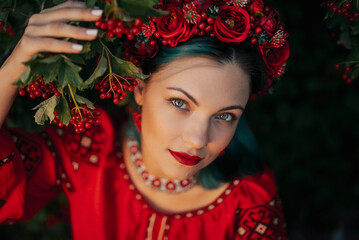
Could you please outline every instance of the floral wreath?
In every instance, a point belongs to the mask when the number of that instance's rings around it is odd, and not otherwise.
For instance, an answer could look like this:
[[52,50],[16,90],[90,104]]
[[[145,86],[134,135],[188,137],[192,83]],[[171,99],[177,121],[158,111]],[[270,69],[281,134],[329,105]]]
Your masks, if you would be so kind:
[[[141,61],[155,57],[158,50],[158,45],[163,45],[172,47],[176,47],[179,43],[184,42],[195,36],[210,36],[226,43],[234,43],[239,44],[248,39],[253,47],[257,49],[261,57],[263,63],[265,75],[265,85],[260,93],[265,94],[273,87],[277,80],[284,72],[289,54],[288,33],[285,31],[278,12],[273,8],[264,5],[261,0],[162,0],[160,5],[156,7],[169,12],[166,15],[158,17],[148,17],[148,22],[144,24],[139,23],[135,23],[124,44],[126,57],[129,60],[138,65]],[[110,23],[102,27],[103,30],[107,30],[108,36],[113,37],[117,36],[122,38],[122,33],[121,28],[115,28],[116,23]],[[107,21],[104,19],[98,21],[97,25],[100,26]],[[255,93],[252,97],[252,99],[256,97]]]
[[[127,98],[128,93],[133,91],[138,82],[147,78],[137,67],[144,61],[155,57],[160,45],[173,47],[194,37],[209,36],[217,39],[222,42],[239,44],[245,41],[249,42],[258,52],[264,66],[265,83],[260,92],[251,95],[251,100],[259,94],[265,94],[271,91],[278,79],[284,72],[289,54],[288,34],[280,20],[280,16],[276,10],[263,4],[262,0],[110,0],[84,0],[89,8],[97,6],[104,10],[104,16],[93,25],[102,30],[99,34],[97,39],[91,42],[78,42],[85,45],[83,51],[79,54],[72,55],[66,54],[38,54],[25,64],[29,67],[15,83],[20,87],[19,94],[23,96],[28,94],[31,99],[40,98],[46,99],[35,107],[35,122],[42,126],[47,120],[61,127],[72,125],[76,133],[82,133],[94,125],[101,124],[99,113],[93,103],[85,97],[81,96],[81,92],[95,88],[100,91],[100,99],[113,98],[113,103],[122,106],[128,103]],[[4,6],[9,4],[8,8],[0,8],[0,38],[9,38],[9,43],[16,43],[16,39],[20,38],[26,19],[16,19],[26,15],[30,17],[32,13],[24,14],[28,10],[27,1],[23,0],[23,4],[17,4],[16,8],[11,7],[11,0],[5,0]],[[85,62],[96,62],[95,69]],[[46,0],[39,0],[39,6],[43,6]],[[15,46],[7,45],[5,49],[10,49]],[[88,78],[83,80],[84,75]]]

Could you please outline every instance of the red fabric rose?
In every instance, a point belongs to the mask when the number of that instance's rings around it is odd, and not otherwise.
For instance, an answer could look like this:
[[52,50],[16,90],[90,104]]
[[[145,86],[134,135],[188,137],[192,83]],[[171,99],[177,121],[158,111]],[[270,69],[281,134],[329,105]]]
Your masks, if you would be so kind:
[[218,15],[214,23],[214,32],[217,37],[220,41],[227,42],[236,42],[238,43],[244,41],[247,37],[250,27],[250,20],[249,15],[247,11],[240,7],[224,5],[221,5],[219,11]]
[[287,60],[289,56],[290,51],[289,48],[289,42],[284,42],[286,43],[282,46],[278,48],[262,46],[259,46],[259,49],[263,57],[264,68],[267,76],[270,77],[274,76],[275,78],[280,76],[281,74],[278,75],[277,72],[281,69],[283,65]]
[[263,1],[261,0],[254,0],[252,4],[252,12],[254,13],[258,12],[262,12],[264,7]]
[[124,47],[126,52],[135,58],[140,59],[146,59],[153,58],[157,53],[158,49],[158,45],[152,46],[149,44],[138,43],[137,40],[131,40],[133,41],[128,41],[124,43]]
[[258,26],[262,28],[267,33],[269,37],[272,37],[278,29],[281,23],[280,22],[280,18],[279,14],[275,9],[271,9],[268,14],[265,15],[259,18],[258,22]]
[[157,26],[157,30],[163,40],[167,40],[168,44],[172,47],[176,46],[178,42],[183,42],[188,40],[191,35],[193,28],[193,26],[191,30],[189,23],[185,19],[182,11],[175,7],[171,6],[165,10],[171,11],[170,13],[161,17],[158,17],[156,22]]

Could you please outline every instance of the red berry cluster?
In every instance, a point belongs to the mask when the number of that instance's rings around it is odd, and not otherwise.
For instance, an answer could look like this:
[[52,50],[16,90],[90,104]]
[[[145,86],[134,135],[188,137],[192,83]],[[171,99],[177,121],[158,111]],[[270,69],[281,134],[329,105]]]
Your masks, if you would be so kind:
[[[12,36],[16,33],[14,31],[8,23],[6,26],[6,32],[11,36]],[[4,26],[4,22],[2,21],[0,21],[0,32],[1,32],[5,31]]]
[[100,99],[111,98],[112,95],[113,97],[113,103],[117,105],[120,101],[124,101],[127,95],[126,91],[131,92],[135,89],[133,88],[138,85],[137,79],[133,77],[124,77],[124,78],[116,74],[111,73],[113,74],[109,74],[100,81],[95,84],[95,89],[101,90],[100,91]]
[[19,95],[24,96],[26,93],[26,91],[29,93],[29,97],[32,99],[34,99],[41,96],[45,99],[49,97],[51,94],[55,94],[58,98],[60,95],[60,93],[52,82],[45,84],[43,77],[41,77],[31,83],[25,88],[27,90],[25,91],[24,88],[23,88],[19,90]]
[[357,19],[359,19],[359,10],[357,7],[357,11],[354,10],[352,5],[351,0],[347,0],[345,1],[341,1],[337,2],[333,1],[327,2],[322,2],[322,6],[324,7],[328,7],[329,8],[331,12],[336,13],[340,15],[343,15],[343,17],[349,19],[349,20],[351,23],[355,21]]
[[342,66],[346,66],[342,69],[344,69],[344,71],[341,76],[341,78],[347,82],[348,84],[352,83],[353,80],[351,76],[350,76],[352,71],[352,67],[351,66],[344,63],[345,64],[338,63],[334,65],[334,68],[337,70],[341,70]]
[[[214,32],[212,32],[213,28],[214,20],[214,18],[208,15],[207,12],[202,12],[200,16],[201,16],[200,21],[198,25],[198,28],[195,29],[194,34],[199,36],[203,36],[207,33],[210,35],[208,36],[215,37]],[[168,43],[164,44],[162,40],[162,44],[165,45]]]
[[[78,133],[83,133],[88,129],[90,129],[93,125],[97,125],[101,124],[100,113],[99,111],[89,109],[86,105],[84,105],[77,107],[73,107],[71,111],[71,116],[70,125],[74,126],[75,133],[80,134]],[[54,112],[55,116],[54,121],[53,119],[53,124],[60,126],[58,127],[63,127],[64,125],[59,119],[57,112]]]
[[114,19],[108,19],[102,18],[95,22],[95,26],[100,29],[106,31],[107,31],[107,36],[110,38],[114,38],[112,37],[116,36],[120,38],[125,35],[128,40],[132,40],[135,39],[135,35],[137,35],[141,30],[142,24],[142,19],[140,18],[136,18],[133,22],[129,23],[126,23],[122,21],[118,21]]

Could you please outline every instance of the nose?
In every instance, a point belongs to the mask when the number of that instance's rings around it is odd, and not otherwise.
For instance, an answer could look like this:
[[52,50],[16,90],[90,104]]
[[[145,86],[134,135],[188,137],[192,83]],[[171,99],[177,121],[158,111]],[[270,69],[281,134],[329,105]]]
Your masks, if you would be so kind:
[[188,147],[196,149],[199,149],[204,147],[208,145],[209,139],[209,132],[210,124],[208,120],[208,119],[197,117],[193,117],[185,124],[183,134],[183,139],[188,146]]

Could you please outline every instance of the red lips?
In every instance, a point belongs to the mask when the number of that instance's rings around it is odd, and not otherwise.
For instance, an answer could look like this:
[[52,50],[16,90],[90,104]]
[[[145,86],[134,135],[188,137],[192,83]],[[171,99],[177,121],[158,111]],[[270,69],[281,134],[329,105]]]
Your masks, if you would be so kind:
[[169,150],[169,151],[174,158],[180,163],[188,166],[192,166],[197,164],[203,159],[197,156],[192,156],[186,153],[182,152],[176,152]]

